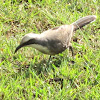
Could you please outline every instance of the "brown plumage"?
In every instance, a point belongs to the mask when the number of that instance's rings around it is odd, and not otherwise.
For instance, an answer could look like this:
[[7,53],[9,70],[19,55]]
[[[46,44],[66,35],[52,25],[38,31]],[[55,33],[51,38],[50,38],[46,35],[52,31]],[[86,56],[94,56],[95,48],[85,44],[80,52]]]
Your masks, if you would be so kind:
[[25,35],[22,40],[19,46],[16,48],[15,52],[22,47],[27,46],[33,47],[41,52],[46,54],[53,55],[60,53],[67,49],[70,45],[70,43],[72,36],[73,32],[82,27],[96,20],[96,16],[92,15],[91,15],[81,18],[73,23],[69,25],[64,25],[57,27],[53,28],[43,32],[44,33],[38,34],[30,33]]

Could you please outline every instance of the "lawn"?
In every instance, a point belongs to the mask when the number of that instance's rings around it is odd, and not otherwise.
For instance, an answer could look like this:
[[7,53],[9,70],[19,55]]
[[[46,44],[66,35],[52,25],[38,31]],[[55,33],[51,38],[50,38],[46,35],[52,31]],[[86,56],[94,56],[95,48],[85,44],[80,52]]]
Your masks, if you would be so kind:
[[[0,100],[100,100],[100,1],[98,0],[1,0],[0,3]],[[13,53],[24,35],[31,32],[39,34],[48,29],[65,24],[70,24],[78,19],[88,15],[96,15],[98,19],[94,22],[89,24],[81,29],[77,30],[74,35],[71,42],[73,47],[74,52],[74,56],[71,55],[71,51],[67,49],[67,50],[62,53],[58,55],[53,56],[48,64],[49,55],[45,55],[31,47],[30,48],[26,47],[21,49],[15,54]],[[60,81],[55,81],[51,82],[49,81],[55,78],[59,78],[63,79],[63,83]]]

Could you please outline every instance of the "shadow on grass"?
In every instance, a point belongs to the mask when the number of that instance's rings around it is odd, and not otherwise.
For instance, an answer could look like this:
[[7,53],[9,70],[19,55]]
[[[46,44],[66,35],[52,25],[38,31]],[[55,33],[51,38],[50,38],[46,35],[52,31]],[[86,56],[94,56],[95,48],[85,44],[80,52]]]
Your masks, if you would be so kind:
[[[32,61],[27,64],[26,62],[26,64],[22,64],[22,62],[18,62],[16,61],[14,65],[15,66],[17,67],[14,67],[17,73],[15,73],[17,74],[12,76],[16,78],[18,76],[16,75],[20,75],[24,74],[24,78],[26,78],[30,77],[30,74],[35,73],[36,75],[37,76],[42,77],[45,81],[46,82],[50,84],[55,83],[53,82],[57,82],[61,84],[61,90],[63,87],[63,79],[59,77],[58,78],[55,74],[56,72],[55,67],[60,67],[61,63],[61,62],[63,59],[63,57],[59,56],[55,57],[51,57],[50,61],[47,61],[50,59],[46,60],[47,59],[43,60],[39,60],[39,62],[37,62],[33,63]],[[51,71],[53,72],[53,77],[55,78],[52,78],[48,79],[48,77]]]
[[63,59],[63,57],[59,56],[60,57],[56,56],[58,57],[51,57],[50,61],[47,61],[50,59],[46,60],[47,59],[43,60],[45,59],[35,62],[36,63],[30,62],[27,64],[28,63],[22,64],[22,62],[16,61],[14,64],[15,67],[17,64],[17,68],[14,69],[18,70],[18,74],[19,73],[22,71],[26,71],[27,70],[28,72],[29,69],[36,72],[37,76],[38,75],[42,73],[47,73],[51,70],[55,70],[53,66],[53,65],[57,67],[60,67],[61,63],[61,62]]

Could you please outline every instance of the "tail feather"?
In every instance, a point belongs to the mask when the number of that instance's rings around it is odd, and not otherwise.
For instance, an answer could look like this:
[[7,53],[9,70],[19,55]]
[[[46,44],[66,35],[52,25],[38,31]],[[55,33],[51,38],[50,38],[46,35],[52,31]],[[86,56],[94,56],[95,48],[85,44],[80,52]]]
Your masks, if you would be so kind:
[[75,31],[80,28],[96,20],[96,16],[94,15],[90,15],[79,19],[73,23],[72,23],[74,26],[74,31]]

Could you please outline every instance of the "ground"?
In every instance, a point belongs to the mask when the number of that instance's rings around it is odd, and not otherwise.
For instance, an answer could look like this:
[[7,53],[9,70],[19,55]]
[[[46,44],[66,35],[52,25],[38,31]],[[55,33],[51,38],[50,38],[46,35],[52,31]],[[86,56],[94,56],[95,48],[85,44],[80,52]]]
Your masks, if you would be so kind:
[[[99,100],[100,96],[100,1],[98,0],[41,0],[1,0],[0,3],[0,100],[34,100],[32,99],[41,100],[47,100],[45,99],[52,100]],[[71,51],[67,50],[60,54],[52,57],[48,65],[49,55],[43,54],[33,48],[28,48],[28,47],[20,49],[15,55],[14,52],[19,43],[24,35],[31,32],[39,34],[44,31],[51,28],[65,24],[70,24],[76,20],[87,15],[96,15],[98,19],[94,22],[89,24],[83,28],[78,30],[73,34],[72,43],[73,48],[74,52],[74,56],[72,58]],[[60,81],[49,82],[55,78],[59,78],[63,79],[63,88],[61,88],[62,84]]]

